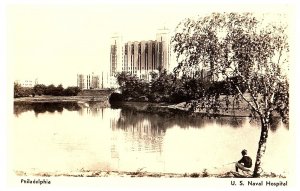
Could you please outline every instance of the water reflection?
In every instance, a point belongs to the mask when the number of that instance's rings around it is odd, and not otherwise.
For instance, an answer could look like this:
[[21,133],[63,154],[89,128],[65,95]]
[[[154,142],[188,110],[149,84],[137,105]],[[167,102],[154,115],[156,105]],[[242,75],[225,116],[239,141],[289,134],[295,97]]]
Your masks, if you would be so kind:
[[36,118],[38,115],[38,114],[47,112],[52,113],[56,112],[62,113],[63,109],[65,109],[69,111],[76,111],[80,109],[79,105],[77,103],[71,102],[66,102],[42,103],[25,103],[22,102],[18,103],[14,103],[14,114],[18,117],[21,113],[29,111],[34,111]]
[[[172,113],[174,114],[166,113],[157,113],[147,112],[148,104],[142,103],[133,103],[132,105],[124,104],[118,106],[114,106],[114,109],[121,108],[120,117],[111,116],[111,118],[116,119],[117,123],[111,127],[114,129],[117,128],[127,131],[129,127],[135,129],[143,127],[147,129],[142,131],[156,132],[158,134],[165,132],[168,127],[178,126],[182,128],[188,128],[192,127],[197,128],[201,128],[209,124],[215,123],[222,126],[229,126],[235,128],[240,128],[247,118],[243,117],[214,117],[190,116],[184,113],[180,114]],[[52,113],[57,112],[62,113],[64,109],[71,111],[77,111],[79,115],[91,115],[95,117],[101,116],[102,120],[104,115],[104,109],[109,107],[107,102],[90,102],[70,102],[38,103],[14,103],[14,114],[18,117],[21,113],[29,111],[34,111],[36,118],[39,114],[47,112]],[[274,132],[283,123],[279,117],[272,117],[270,121],[271,125],[270,130]],[[260,121],[257,119],[253,119],[249,122],[254,125],[260,125]],[[288,129],[288,124],[284,126]]]
[[109,107],[109,106],[108,102],[95,102],[91,101],[89,102],[85,102],[83,103],[79,102],[77,103],[79,107],[78,112],[81,116],[86,115],[84,114],[95,116],[101,116],[102,120],[103,118],[103,111],[104,109]]
[[127,140],[132,140],[132,145],[130,149],[133,151],[138,150],[145,148],[146,151],[153,151],[157,150],[161,153],[162,142],[167,128],[166,124],[163,123],[158,116],[148,115],[144,115],[133,111],[125,110],[121,110],[120,117],[115,121],[111,125],[113,131],[120,129],[124,131]]
[[[60,103],[15,103],[14,108],[15,115],[13,133],[13,150],[16,170],[33,168],[49,170],[60,170],[65,168],[69,170],[80,169],[98,170],[100,169],[134,171],[145,166],[147,171],[182,172],[190,172],[201,171],[205,168],[212,167],[229,162],[240,158],[240,148],[247,148],[251,156],[255,155],[257,148],[257,144],[260,133],[260,121],[252,120],[250,124],[248,118],[226,117],[212,118],[196,116],[189,116],[188,114],[151,112],[146,104],[133,103],[128,106],[117,107],[113,109],[103,102],[64,102]],[[274,169],[275,159],[278,167],[282,167],[283,156],[287,156],[286,151],[288,132],[285,128],[278,128],[283,125],[279,118],[273,118],[271,122],[271,132],[268,141],[268,153],[266,157],[270,163],[270,169]],[[56,121],[55,125],[48,121]]]
[[[281,118],[277,116],[274,116],[270,118],[270,131],[272,132],[276,132],[278,128],[278,127],[283,126],[287,129],[289,129],[289,124],[286,124],[282,122]],[[250,120],[250,124],[254,126],[259,126],[261,125],[261,121],[260,120],[256,118],[257,119],[252,119]]]

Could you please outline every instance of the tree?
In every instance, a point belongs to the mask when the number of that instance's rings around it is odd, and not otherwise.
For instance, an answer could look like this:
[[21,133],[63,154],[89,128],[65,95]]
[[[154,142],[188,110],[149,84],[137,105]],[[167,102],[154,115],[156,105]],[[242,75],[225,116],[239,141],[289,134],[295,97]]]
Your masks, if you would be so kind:
[[278,115],[282,118],[283,122],[287,123],[289,114],[289,83],[286,69],[288,69],[288,56],[289,50],[288,39],[286,34],[287,26],[283,24],[272,24],[266,25],[262,20],[260,21],[253,15],[249,13],[240,14],[234,13],[214,13],[208,16],[195,19],[188,18],[179,24],[176,29],[176,33],[172,40],[177,57],[178,65],[174,71],[188,74],[195,71],[199,71],[203,69],[209,70],[211,82],[222,81],[226,83],[234,93],[229,92],[222,96],[220,92],[216,91],[207,91],[203,93],[206,95],[193,102],[193,109],[205,109],[209,112],[218,112],[222,109],[226,109],[238,101],[244,102],[251,111],[251,116],[259,118],[261,125],[261,130],[253,176],[258,178],[262,171],[262,166],[261,162],[266,150],[267,139],[272,117],[274,115]]
[[62,96],[63,94],[64,89],[62,85],[63,84],[59,84],[55,89],[55,91],[54,95],[57,96]]
[[131,73],[122,72],[117,74],[117,81],[120,87],[122,94],[127,98],[131,97],[132,98],[138,98],[138,97],[147,95],[149,91],[149,86],[147,82],[146,82],[142,79],[140,79],[134,75],[129,74]]
[[35,94],[40,95],[38,96],[45,94],[46,90],[47,87],[43,84],[36,84],[33,88]]
[[154,97],[151,99],[160,99],[167,100],[171,94],[174,79],[174,75],[173,74],[169,74],[165,71],[167,70],[164,70],[159,73],[161,74],[153,73],[151,75],[151,94],[150,96]]
[[80,91],[79,87],[67,87],[67,88],[63,90],[62,95],[65,96],[77,96]]
[[56,88],[53,84],[46,86],[45,95],[54,95]]
[[29,97],[30,95],[34,95],[33,89],[28,87],[23,87],[19,84],[18,83],[14,83],[14,98],[23,97]]

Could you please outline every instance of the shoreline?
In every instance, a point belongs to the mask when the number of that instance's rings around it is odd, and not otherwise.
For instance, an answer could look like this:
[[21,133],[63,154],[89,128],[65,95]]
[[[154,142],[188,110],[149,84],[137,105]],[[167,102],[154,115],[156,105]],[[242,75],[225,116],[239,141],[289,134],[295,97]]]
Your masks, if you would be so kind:
[[198,110],[193,112],[189,111],[189,105],[184,102],[176,104],[165,103],[163,102],[160,103],[124,101],[109,103],[109,97],[104,95],[102,96],[48,96],[42,95],[44,96],[26,97],[14,98],[14,103],[20,104],[25,103],[58,103],[62,103],[66,102],[73,103],[84,104],[90,102],[104,102],[108,105],[113,108],[121,108],[132,109],[138,112],[152,113],[171,114],[175,114],[182,113],[193,116],[195,115],[199,116],[220,117],[249,117],[250,113],[247,109],[230,109],[226,111],[222,111],[218,113],[212,113],[208,114],[207,112]]
[[[201,172],[187,173],[172,173],[154,172],[150,172],[144,171],[140,169],[136,171],[113,171],[87,170],[73,171],[65,173],[51,172],[25,173],[27,172],[19,171],[15,171],[16,176],[26,176],[49,177],[122,177],[127,178],[125,177],[134,178],[138,177],[151,178],[237,178],[230,172],[232,171],[216,174],[210,174],[205,171]],[[281,174],[276,174],[272,172],[268,173],[266,173],[262,174],[260,178],[286,178],[286,176]],[[253,178],[250,176],[246,176],[248,177],[242,177],[245,178]]]
[[[172,115],[177,114],[182,114],[187,115],[193,117],[197,116],[202,117],[250,117],[251,113],[249,109],[245,107],[235,108],[236,109],[231,108],[224,110],[221,109],[218,113],[208,112],[204,110],[197,109],[196,111],[189,111],[190,105],[186,102],[176,103],[178,104],[172,103],[174,104],[163,102],[158,103],[146,102],[124,101],[109,103],[109,95],[95,96],[86,95],[74,96],[47,96],[43,95],[43,96],[28,97],[14,98],[14,103],[18,104],[22,104],[47,103],[76,103],[80,105],[84,105],[93,102],[102,102],[107,107],[115,109],[131,109],[137,112],[145,113],[162,114]],[[279,116],[275,112],[274,117]]]
[[111,107],[116,108],[128,109],[143,113],[167,114],[183,114],[188,115],[192,117],[198,116],[209,117],[249,117],[250,113],[251,112],[246,109],[230,109],[226,111],[221,111],[218,113],[208,113],[204,111],[196,110],[198,111],[189,111],[189,106],[184,102],[176,104],[170,104],[162,102],[162,103],[137,102],[129,102],[124,101],[122,102],[116,102],[111,104]]

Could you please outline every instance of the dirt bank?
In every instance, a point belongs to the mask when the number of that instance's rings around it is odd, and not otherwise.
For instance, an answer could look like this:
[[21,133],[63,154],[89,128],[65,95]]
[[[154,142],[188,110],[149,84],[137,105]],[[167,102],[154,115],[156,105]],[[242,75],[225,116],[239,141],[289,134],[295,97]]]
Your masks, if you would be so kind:
[[[60,173],[46,172],[32,173],[28,173],[21,171],[17,171],[14,173],[18,176],[30,176],[51,177],[56,177],[60,176],[71,177],[147,177],[168,178],[234,178],[233,174],[231,172],[227,172],[219,174],[210,174],[205,171],[198,173],[199,172],[191,173],[172,173],[148,172],[141,169],[138,170],[134,172],[116,171],[95,171],[83,170],[82,168],[82,170],[75,172]],[[272,173],[263,173],[261,177],[262,178],[286,178],[286,176],[285,175],[277,174],[270,172]]]

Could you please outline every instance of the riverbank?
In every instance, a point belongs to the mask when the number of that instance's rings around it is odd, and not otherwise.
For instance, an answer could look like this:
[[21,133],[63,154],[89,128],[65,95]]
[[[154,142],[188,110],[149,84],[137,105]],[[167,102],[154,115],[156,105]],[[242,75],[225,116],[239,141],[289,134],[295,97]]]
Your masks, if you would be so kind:
[[[83,170],[83,169],[77,172],[60,173],[54,172],[56,173],[50,172],[28,173],[26,173],[22,171],[17,171],[14,173],[18,176],[28,176],[49,177],[61,177],[59,176],[68,177],[133,177],[131,178],[140,177],[145,177],[166,178],[235,178],[231,172],[228,172],[216,174],[209,174],[209,173],[205,171],[198,173],[199,172],[189,173],[169,173],[153,172],[149,172],[145,171],[142,169],[138,169],[138,170],[134,172],[116,171],[95,171]],[[270,172],[272,173],[263,173],[260,178],[286,178],[286,176],[285,175],[277,174]]]
[[[204,116],[208,116],[207,112],[203,110],[203,111],[199,110],[192,112],[190,110],[191,105],[185,102],[177,104],[161,103],[137,102],[128,102],[124,101],[122,102],[111,103],[111,107],[114,108],[130,109],[139,112],[151,113],[162,114],[178,114],[178,113],[182,114]],[[18,104],[21,103],[62,103],[66,102],[73,103],[83,104],[91,102],[105,102],[107,106],[109,106],[108,101],[109,94],[105,95],[99,96],[47,96],[43,95],[43,96],[28,97],[14,98],[14,102]],[[250,115],[250,111],[246,109],[228,109],[220,112],[216,114],[209,114],[212,116],[226,116],[247,117]]]
[[47,96],[45,95],[32,97],[28,97],[14,98],[14,103],[61,103],[68,102],[73,103],[84,104],[94,102],[99,102],[106,103],[105,105],[109,107],[116,108],[129,109],[133,110],[137,112],[145,113],[166,114],[183,114],[195,116],[225,117],[249,117],[251,113],[247,107],[245,103],[240,104],[240,108],[232,108],[222,109],[217,113],[208,112],[204,109],[197,109],[191,112],[191,103],[185,102],[174,104],[162,102],[161,103],[141,102],[126,101],[116,102],[109,103],[109,96],[111,92],[107,91],[97,96],[88,95],[72,96]]
[[191,104],[189,103],[184,102],[177,104],[159,103],[137,102],[114,102],[116,103],[111,103],[111,107],[114,108],[130,109],[131,110],[142,113],[168,114],[170,115],[175,114],[180,114],[192,116],[200,116],[225,117],[229,117],[233,116],[238,117],[249,117],[250,113],[250,111],[246,108],[233,109],[221,110],[220,112],[216,113],[208,113],[204,110],[200,110],[192,111],[190,110]]

